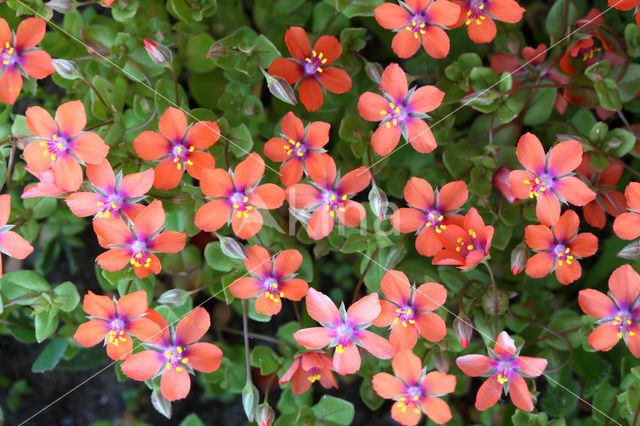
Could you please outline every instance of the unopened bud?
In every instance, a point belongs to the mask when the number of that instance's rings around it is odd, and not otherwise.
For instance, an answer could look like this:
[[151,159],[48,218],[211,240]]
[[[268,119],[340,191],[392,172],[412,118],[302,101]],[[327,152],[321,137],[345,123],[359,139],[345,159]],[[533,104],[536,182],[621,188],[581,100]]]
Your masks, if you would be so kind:
[[257,411],[257,416],[256,421],[259,426],[271,426],[275,419],[275,413],[273,409],[265,402],[258,406]]
[[54,11],[58,12],[62,14],[70,13],[72,11],[76,9],[76,2],[73,0],[51,0],[47,2],[46,1],[45,6],[46,6]]
[[365,65],[365,72],[368,77],[375,83],[379,85],[381,84],[381,76],[383,72],[383,68],[380,64],[376,63],[367,62]]
[[635,240],[624,247],[617,255],[618,257],[630,260],[634,260],[640,258],[640,240]]
[[228,52],[227,47],[222,44],[218,42],[216,42],[210,47],[206,54],[206,57],[209,58],[216,59],[214,58],[222,57],[226,56]]
[[431,360],[432,360],[437,370],[443,373],[447,373],[450,367],[450,363],[448,357],[440,350],[436,349],[432,354]]
[[69,60],[59,59],[52,59],[52,64],[57,74],[63,78],[68,80],[72,80],[77,79],[82,77],[78,68],[75,62]]
[[253,422],[256,418],[256,413],[258,404],[259,394],[258,390],[249,379],[246,384],[243,390],[242,395],[242,401],[244,410],[246,415],[249,422]]
[[228,257],[233,259],[246,260],[248,256],[245,247],[233,238],[220,235],[215,233],[220,242],[221,251]]
[[168,305],[182,306],[186,302],[187,298],[190,294],[190,292],[180,289],[172,289],[167,291],[160,295],[160,296],[156,301],[161,304]]
[[261,68],[261,70],[266,79],[268,88],[271,94],[282,101],[292,105],[296,105],[297,101],[294,90],[288,82],[283,78],[279,76],[273,76],[266,72]]
[[405,245],[401,245],[399,246],[395,246],[390,250],[388,255],[385,261],[384,270],[388,270],[392,269],[405,257],[406,253]]
[[490,315],[498,315],[502,314],[506,312],[509,306],[509,298],[507,294],[503,291],[498,290],[496,291],[489,291],[485,293],[481,300],[482,305],[486,313]]
[[290,208],[289,211],[291,215],[292,216],[297,220],[306,226],[307,225],[309,221],[311,216],[309,212],[305,210]]
[[170,50],[166,47],[161,44],[150,41],[145,39],[144,44],[146,50],[153,62],[157,65],[161,67],[171,67],[172,61],[172,54]]
[[530,256],[530,252],[528,247],[524,241],[515,247],[511,254],[511,268],[513,275],[517,275],[525,269],[528,260]]
[[509,203],[514,204],[518,203],[519,201],[515,196],[512,191],[512,187],[508,180],[508,177],[511,171],[511,169],[505,166],[501,166],[493,176],[493,184],[495,188],[499,190]]
[[378,219],[384,220],[388,207],[388,199],[386,195],[380,188],[373,184],[372,188],[369,193],[368,197],[371,209]]
[[453,326],[456,333],[458,337],[460,344],[465,350],[468,346],[473,333],[473,325],[471,319],[462,313],[454,319]]
[[151,395],[151,402],[154,409],[164,416],[169,419],[171,418],[172,410],[171,402],[164,398],[159,387],[155,386]]

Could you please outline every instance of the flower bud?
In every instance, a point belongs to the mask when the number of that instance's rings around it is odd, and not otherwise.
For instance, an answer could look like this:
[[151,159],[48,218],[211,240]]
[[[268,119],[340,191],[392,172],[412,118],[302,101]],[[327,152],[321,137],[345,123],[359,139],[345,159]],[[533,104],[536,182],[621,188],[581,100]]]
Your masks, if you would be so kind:
[[640,258],[640,240],[635,240],[624,247],[617,255],[618,257],[630,260],[634,260]]
[[490,315],[500,315],[506,312],[509,306],[509,297],[507,293],[503,291],[498,290],[496,291],[489,291],[485,293],[481,300],[482,306],[486,313]]
[[51,0],[47,2],[46,1],[45,6],[46,6],[54,11],[58,12],[62,14],[70,13],[72,11],[76,9],[76,2],[73,0]]
[[172,289],[167,291],[160,295],[160,296],[157,300],[158,303],[166,305],[182,306],[186,302],[187,298],[190,294],[190,292],[180,289]]
[[172,54],[170,50],[166,47],[161,44],[150,41],[145,39],[144,44],[146,50],[153,62],[157,65],[163,67],[171,67],[172,59]]
[[310,219],[310,213],[306,210],[291,208],[289,208],[289,212],[294,218],[300,222],[305,225],[307,225]]
[[370,192],[368,196],[369,201],[371,210],[380,220],[384,220],[388,206],[388,200],[386,194],[382,191],[374,183]]
[[297,105],[297,100],[294,91],[290,84],[283,78],[279,76],[273,76],[265,72],[261,67],[261,70],[266,79],[268,88],[271,94],[282,101],[292,105]]
[[508,180],[508,177],[511,171],[511,169],[505,166],[501,166],[493,176],[493,184],[495,188],[499,190],[509,203],[513,204],[517,204],[519,201],[515,196],[512,191],[512,187]]
[[432,353],[431,359],[437,370],[443,373],[447,373],[450,367],[450,363],[448,357],[444,353],[437,349]]
[[257,416],[256,420],[259,426],[271,426],[275,419],[275,414],[273,409],[264,401],[257,409]]
[[528,260],[530,256],[530,253],[528,248],[524,241],[515,247],[511,254],[511,268],[513,275],[517,275],[525,269]]
[[221,251],[228,257],[233,259],[246,260],[248,256],[245,247],[233,238],[220,235],[215,233],[220,242]]
[[171,402],[162,396],[160,388],[155,385],[151,395],[151,402],[154,409],[164,416],[169,419],[171,418],[172,410]]
[[379,85],[381,84],[381,76],[383,72],[383,69],[381,65],[377,63],[366,62],[365,67],[365,72],[368,77],[375,83]]
[[468,346],[473,333],[473,327],[471,319],[461,312],[454,320],[453,325],[455,331],[458,337],[460,343],[465,350]]
[[61,59],[52,59],[52,64],[57,74],[63,78],[68,80],[72,80],[77,79],[82,77],[79,70],[77,66],[73,61]]
[[258,390],[249,379],[246,384],[243,390],[242,395],[242,401],[244,410],[246,415],[249,422],[253,422],[256,418],[256,413],[258,404],[259,394]]

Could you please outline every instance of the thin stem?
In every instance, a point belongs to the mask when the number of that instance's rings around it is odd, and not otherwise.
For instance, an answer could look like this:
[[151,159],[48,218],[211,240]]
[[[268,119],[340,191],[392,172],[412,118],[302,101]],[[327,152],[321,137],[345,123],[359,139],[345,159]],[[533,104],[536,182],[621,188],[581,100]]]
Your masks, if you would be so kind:
[[353,294],[352,303],[355,303],[361,287],[364,280],[370,268],[373,263],[373,259],[377,253],[378,250],[376,249],[369,258],[369,261],[360,277]]
[[113,111],[111,110],[106,102],[95,86],[86,78],[82,77],[83,81],[87,84],[96,95],[99,100],[104,106],[108,113],[112,115]]
[[180,104],[178,87],[177,76],[175,72],[175,70],[173,66],[170,67],[174,84],[175,96],[175,100],[177,107]]
[[[257,333],[247,332],[249,338],[257,339],[276,344],[280,345],[281,344],[285,344],[285,342],[273,337]],[[237,335],[243,335],[244,337],[244,332],[232,328],[226,327],[219,327],[220,330],[226,333]]]
[[27,300],[40,296],[42,293],[43,292],[37,293],[21,297],[15,299],[10,301],[2,306],[4,308],[3,309]]
[[487,261],[482,263],[484,263],[488,271],[490,276],[493,295],[494,310],[493,315],[494,331],[494,335],[497,336],[498,332],[498,306],[497,291],[497,287],[493,272]]
[[243,299],[242,303],[243,317],[243,332],[244,338],[245,356],[245,360],[247,379],[247,383],[251,383],[250,358],[249,335],[248,326],[247,301]]
[[299,309],[296,301],[292,301],[292,302],[294,309],[295,314],[298,322],[301,328],[303,328],[302,321]]
[[6,182],[7,190],[9,191],[13,189],[13,187],[11,179],[12,171],[15,158],[15,154],[17,141],[14,137],[12,143],[12,148],[10,153],[9,160],[7,168]]
[[[555,368],[547,371],[547,373],[551,373],[562,370],[571,360],[573,356],[573,348],[571,344],[567,338],[562,334],[544,325],[537,322],[516,314],[511,314],[515,317],[519,319],[529,323],[557,337],[563,341],[567,347],[569,354],[568,358],[562,364]],[[530,342],[526,347],[534,342]]]
[[637,425],[638,419],[640,415],[640,406],[639,404],[637,408],[636,408],[634,416],[632,425],[635,426]]
[[276,373],[272,373],[270,376],[266,386],[264,399],[264,403],[268,403],[269,392],[270,390],[271,384],[273,380],[277,375]]
[[109,120],[89,127],[84,130],[87,131],[91,131],[106,125],[113,124],[113,120]]

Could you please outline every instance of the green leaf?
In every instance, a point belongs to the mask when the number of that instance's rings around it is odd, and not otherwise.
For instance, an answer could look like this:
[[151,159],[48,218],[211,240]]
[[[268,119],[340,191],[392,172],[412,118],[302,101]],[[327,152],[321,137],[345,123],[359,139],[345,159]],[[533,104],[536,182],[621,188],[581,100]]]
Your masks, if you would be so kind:
[[576,382],[571,376],[569,369],[565,368],[558,375],[559,379],[558,382],[563,386],[558,386],[553,383],[553,386],[549,386],[542,400],[541,407],[547,414],[556,417],[561,417],[566,415],[576,409],[577,395],[579,392]]
[[616,403],[616,397],[618,393],[618,389],[608,385],[606,385],[598,390],[594,396],[593,403],[594,408],[592,411],[592,418],[602,424],[604,424],[609,421],[611,409]]
[[68,345],[68,339],[57,338],[47,344],[44,349],[37,358],[33,364],[31,370],[34,372],[38,373],[54,369],[62,357]]
[[58,308],[51,304],[49,307],[40,311],[36,312],[34,324],[35,326],[35,334],[37,342],[39,343],[43,341],[56,331],[58,324]]
[[255,346],[251,352],[250,357],[250,362],[252,366],[260,368],[262,375],[268,375],[274,373],[279,367],[282,360],[272,348],[264,346]]
[[536,89],[529,107],[525,113],[523,119],[523,123],[530,126],[542,124],[549,118],[553,110],[553,109],[557,95],[557,88],[553,87],[548,88]]
[[46,280],[36,271],[23,270],[8,273],[3,276],[0,280],[2,291],[6,299],[11,300],[30,295],[37,295],[38,293],[50,291],[50,287]]
[[567,22],[567,25],[576,21],[579,17],[578,9],[574,6],[572,2],[565,0],[556,0],[555,2],[549,11],[545,21],[545,29],[548,35],[557,34],[565,34],[564,22],[564,9],[566,5],[568,7],[566,24]]
[[275,45],[264,35],[260,34],[253,42],[254,52],[257,57],[259,63],[264,69],[268,68],[272,61],[277,58],[281,56],[279,51]]
[[197,414],[193,413],[184,418],[184,419],[180,424],[180,426],[205,426],[205,423],[199,418]]
[[73,311],[80,301],[80,297],[77,290],[75,286],[72,282],[68,281],[57,286],[53,291],[53,296],[52,303],[65,312],[69,312]]
[[362,400],[368,408],[372,410],[376,410],[386,401],[375,392],[371,383],[367,380],[363,380],[359,390],[360,396]]
[[349,425],[353,420],[355,413],[354,405],[352,403],[342,399],[327,395],[324,395],[317,404],[316,404],[311,408],[318,419],[338,425]]
[[215,241],[208,244],[205,248],[204,256],[206,261],[209,266],[217,271],[228,272],[238,265],[238,264],[235,260],[228,257],[222,252],[219,241]]
[[[343,2],[349,5],[342,9],[342,13],[348,18],[351,18],[357,16],[373,16],[376,7],[383,3],[383,0],[353,0],[346,2]],[[328,4],[336,6],[336,10],[340,8],[340,1],[334,0],[325,0]]]
[[605,78],[603,81],[594,81],[594,87],[598,96],[599,101],[602,108],[614,111],[621,109],[622,105],[618,88],[614,80],[610,78]]
[[243,123],[238,126],[231,128],[227,136],[230,141],[229,143],[229,147],[232,152],[237,158],[241,158],[245,157],[250,153],[254,143],[250,132],[245,123]]
[[366,44],[366,38],[367,32],[365,28],[347,28],[342,30],[340,34],[340,42],[345,52],[354,51],[358,51],[364,48]]

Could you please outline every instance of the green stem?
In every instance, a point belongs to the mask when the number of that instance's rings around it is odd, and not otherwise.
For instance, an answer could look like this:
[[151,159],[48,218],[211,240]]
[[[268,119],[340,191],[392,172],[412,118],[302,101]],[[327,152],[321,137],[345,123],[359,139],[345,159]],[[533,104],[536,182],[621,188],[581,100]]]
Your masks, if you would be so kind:
[[490,276],[493,295],[494,310],[493,314],[494,336],[497,336],[498,332],[498,306],[497,291],[497,287],[493,272],[491,268],[486,260],[482,263],[484,263],[488,271]]
[[178,86],[177,77],[175,70],[173,66],[171,66],[170,69],[171,71],[174,84],[175,96],[176,107],[179,107],[180,103]]
[[[279,345],[287,343],[285,342],[273,337],[257,333],[247,332],[248,337],[261,340]],[[226,327],[219,327],[220,330],[226,333],[237,335],[241,335],[244,336],[244,331],[240,331],[232,328]]]
[[244,338],[245,358],[245,362],[247,379],[247,383],[251,383],[250,355],[249,336],[248,325],[247,304],[247,300],[242,300],[243,322],[243,334]]
[[355,303],[361,287],[364,280],[369,270],[373,263],[375,255],[377,254],[378,249],[376,249],[369,258],[369,261],[360,277],[353,294],[352,303]]
[[87,84],[96,95],[98,99],[103,105],[104,106],[106,111],[111,115],[113,115],[113,111],[111,110],[106,102],[95,86],[86,78],[82,77],[83,81]]

